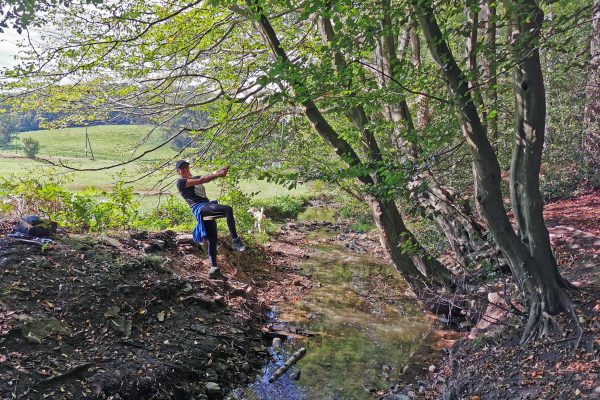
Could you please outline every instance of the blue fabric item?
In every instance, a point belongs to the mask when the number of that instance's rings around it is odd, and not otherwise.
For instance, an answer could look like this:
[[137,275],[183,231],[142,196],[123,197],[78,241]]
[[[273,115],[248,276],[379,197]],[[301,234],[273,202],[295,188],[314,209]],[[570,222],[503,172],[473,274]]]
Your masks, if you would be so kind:
[[206,231],[202,217],[202,209],[205,205],[218,203],[218,201],[211,201],[205,202],[195,204],[192,208],[192,212],[197,221],[197,224],[192,233],[194,241],[198,243],[202,242],[207,235]]

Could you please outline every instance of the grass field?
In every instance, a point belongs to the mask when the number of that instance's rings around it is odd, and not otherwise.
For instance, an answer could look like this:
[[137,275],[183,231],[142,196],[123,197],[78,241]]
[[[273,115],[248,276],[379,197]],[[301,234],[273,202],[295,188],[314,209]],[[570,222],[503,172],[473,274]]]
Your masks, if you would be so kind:
[[[150,131],[150,127],[141,125],[109,125],[88,127],[88,133],[94,154],[95,160],[85,159],[85,128],[68,128],[18,133],[17,139],[10,145],[0,149],[0,177],[31,175],[57,175],[68,180],[66,187],[71,190],[82,190],[89,187],[94,187],[108,191],[119,178],[125,181],[135,180],[154,168],[157,163],[175,157],[176,151],[168,145],[148,155],[140,160],[124,166],[106,170],[73,172],[61,167],[51,167],[41,159],[47,159],[56,163],[60,160],[75,168],[93,168],[108,167],[158,145],[164,140],[161,132],[154,131],[136,151],[135,149]],[[133,190],[138,194],[144,208],[154,207],[158,202],[158,196],[146,194],[162,190],[173,194],[177,194],[174,184],[177,175],[173,169],[168,168],[131,183]],[[246,181],[241,184],[242,190],[249,192],[258,192],[257,198],[268,198],[276,195],[305,193],[306,188],[300,187],[291,191],[279,186],[262,181]],[[26,159],[18,143],[21,137],[33,137],[40,142],[39,160]],[[221,185],[217,182],[207,184],[207,191],[210,198],[217,199],[221,192]]]
[[[106,125],[102,126],[92,126],[87,128],[92,151],[95,158],[101,160],[124,160],[140,154],[144,151],[160,145],[164,140],[163,131],[159,130],[152,131],[151,127],[143,125]],[[19,148],[20,138],[31,137],[37,139],[40,143],[40,154],[53,157],[85,158],[85,128],[65,128],[25,132],[19,133],[16,139],[5,151],[14,154],[15,148]],[[143,158],[144,161],[162,160],[174,156],[176,152],[170,146],[166,145]],[[91,157],[90,151],[87,157]]]

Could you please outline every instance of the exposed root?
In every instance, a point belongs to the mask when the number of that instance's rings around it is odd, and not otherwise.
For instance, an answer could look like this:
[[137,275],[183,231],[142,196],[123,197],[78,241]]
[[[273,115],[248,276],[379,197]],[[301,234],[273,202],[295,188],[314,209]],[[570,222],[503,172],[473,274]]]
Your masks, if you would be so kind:
[[[534,340],[557,333],[561,333],[560,327],[555,318],[546,311],[545,303],[541,299],[537,298],[532,300],[528,320],[520,341],[521,346],[522,345]],[[558,290],[556,296],[557,312],[565,312],[569,318],[574,323],[577,335],[577,339],[572,353],[574,353],[578,347],[583,333],[583,328],[579,322],[578,317],[575,311],[575,307],[572,301],[566,293],[562,290]]]
[[578,292],[579,290],[579,288],[574,285],[568,281],[568,280],[561,276],[559,276],[559,286],[564,289],[573,292]]

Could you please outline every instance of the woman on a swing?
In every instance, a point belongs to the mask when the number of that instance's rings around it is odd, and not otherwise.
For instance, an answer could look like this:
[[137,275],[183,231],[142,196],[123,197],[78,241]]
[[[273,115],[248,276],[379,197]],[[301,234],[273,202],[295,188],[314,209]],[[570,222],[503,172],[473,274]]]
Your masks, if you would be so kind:
[[211,267],[208,274],[209,279],[227,280],[228,279],[221,271],[217,263],[217,223],[215,219],[202,219],[208,217],[226,217],[228,226],[232,239],[232,246],[234,250],[241,251],[246,250],[246,246],[238,235],[236,229],[234,216],[232,207],[219,204],[215,201],[209,201],[206,195],[206,191],[203,184],[227,175],[229,167],[223,167],[210,174],[202,176],[192,176],[188,162],[184,160],[176,161],[176,170],[180,177],[177,181],[177,187],[179,192],[187,203],[189,204],[197,221],[197,224],[193,232],[193,240],[198,243],[208,240],[208,255],[211,263]]

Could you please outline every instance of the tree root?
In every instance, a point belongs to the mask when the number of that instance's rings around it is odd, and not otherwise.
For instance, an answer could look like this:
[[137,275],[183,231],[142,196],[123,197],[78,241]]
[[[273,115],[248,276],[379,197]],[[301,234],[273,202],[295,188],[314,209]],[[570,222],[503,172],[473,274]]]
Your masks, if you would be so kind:
[[[561,332],[559,325],[555,318],[545,311],[546,306],[543,301],[539,298],[532,299],[528,320],[520,341],[521,345],[540,338],[557,332]],[[557,298],[558,312],[562,311],[566,313],[569,318],[575,324],[576,336],[568,340],[576,339],[576,343],[570,354],[573,355],[579,346],[584,330],[580,323],[575,310],[575,305],[569,297],[562,289],[557,292]]]
[[49,378],[42,380],[37,383],[40,385],[45,385],[62,381],[71,377],[75,377],[75,379],[82,379],[84,374],[92,367],[96,365],[94,362],[89,362],[84,364],[76,366],[65,372]]

